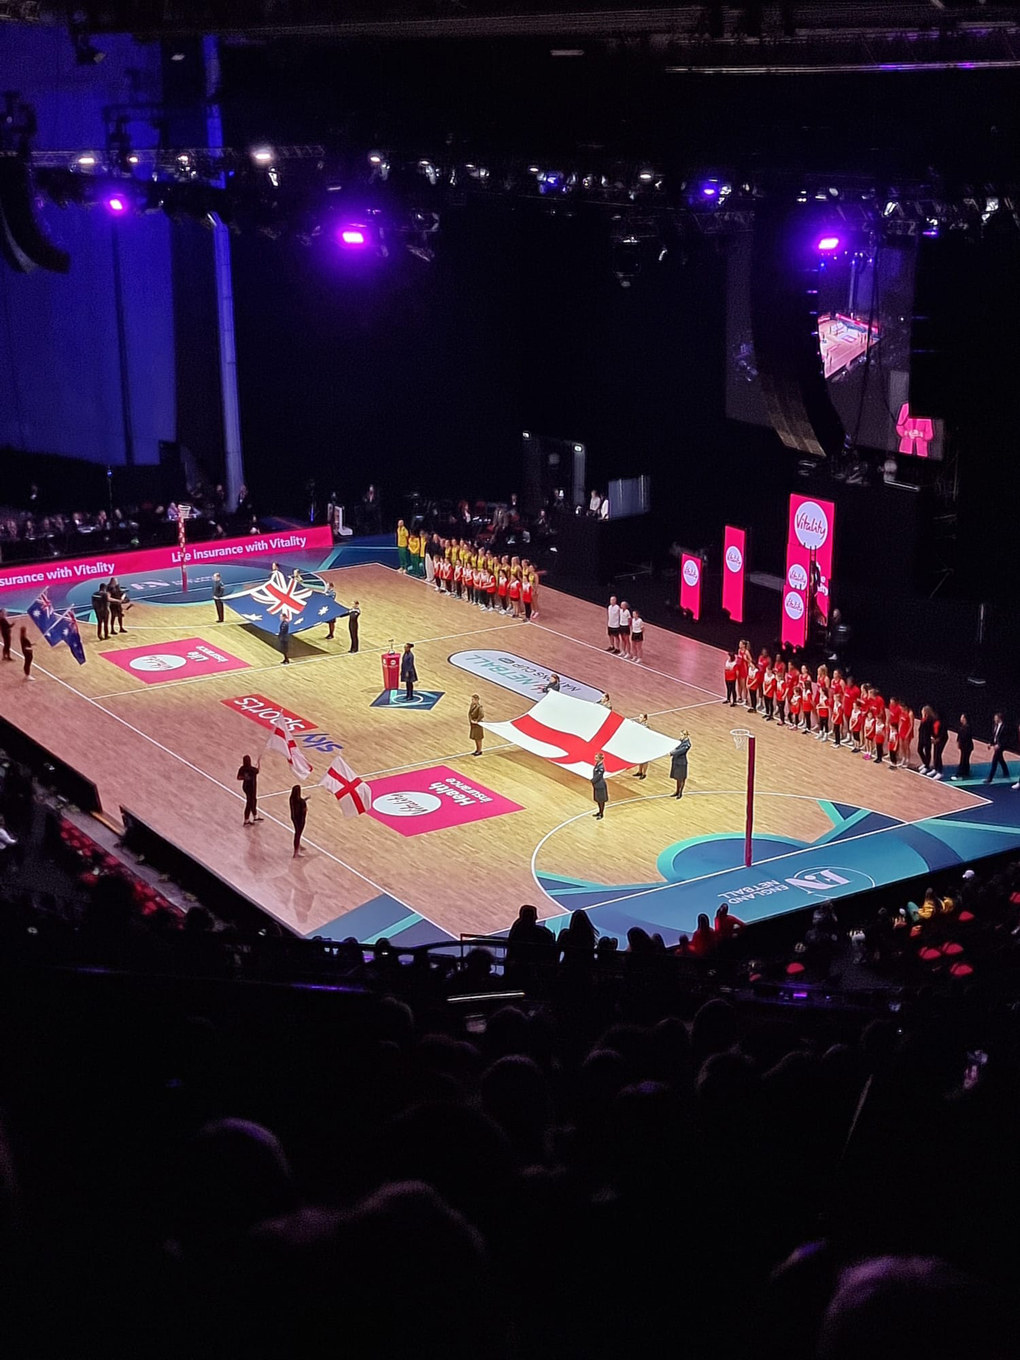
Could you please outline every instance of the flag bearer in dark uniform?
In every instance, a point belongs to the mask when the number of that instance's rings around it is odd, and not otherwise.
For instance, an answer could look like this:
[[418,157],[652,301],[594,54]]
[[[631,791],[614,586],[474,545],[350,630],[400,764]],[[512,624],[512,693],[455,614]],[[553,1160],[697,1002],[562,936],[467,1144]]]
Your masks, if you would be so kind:
[[290,636],[290,622],[286,614],[281,615],[279,630],[279,641],[280,649],[283,655],[282,665],[290,664],[289,656]]
[[598,820],[603,819],[605,806],[608,800],[608,790],[605,776],[604,755],[600,752],[597,756],[593,768],[593,772],[591,780],[594,800],[597,804],[598,810],[594,817]]
[[0,642],[2,642],[2,660],[7,661],[12,661],[11,644],[13,627],[5,609],[0,609]]
[[96,617],[97,629],[97,636],[100,641],[109,638],[109,598],[106,583],[102,582],[93,594],[91,604]]
[[348,624],[351,643],[349,651],[356,654],[359,650],[359,626],[360,608],[359,601],[355,600],[351,609],[348,615]]
[[[336,589],[333,582],[328,582],[325,593],[327,600],[334,602],[336,598]],[[327,640],[335,638],[335,631],[336,619],[335,617],[328,620],[328,625]]]

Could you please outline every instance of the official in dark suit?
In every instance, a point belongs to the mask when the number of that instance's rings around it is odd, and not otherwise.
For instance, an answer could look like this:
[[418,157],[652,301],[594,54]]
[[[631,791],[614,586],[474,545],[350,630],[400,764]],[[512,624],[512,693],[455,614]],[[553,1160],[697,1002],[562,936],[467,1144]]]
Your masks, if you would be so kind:
[[350,648],[350,653],[357,653],[359,650],[359,628],[360,608],[359,601],[355,600],[351,609],[348,615],[348,625],[351,643]]
[[409,701],[414,699],[414,685],[418,680],[412,643],[405,644],[400,667],[400,678],[405,684],[405,698]]
[[959,728],[957,736],[957,745],[959,753],[959,763],[956,773],[951,776],[951,780],[961,780],[970,778],[971,771],[970,763],[974,745],[974,741],[971,728],[966,714],[961,714],[959,722]]
[[1012,734],[1008,731],[1002,712],[995,712],[994,719],[992,741],[992,761],[990,771],[985,781],[990,784],[994,779],[999,766],[1008,780],[1010,772],[1004,756],[1004,752]]
[[282,665],[290,664],[289,653],[290,623],[286,615],[282,615],[279,628],[279,641],[280,649],[283,655]]
[[2,641],[2,660],[7,661],[12,661],[11,644],[13,627],[5,609],[0,609],[0,641]]
[[97,636],[100,641],[109,638],[109,598],[105,581],[98,588],[93,594],[91,599],[92,607],[96,617],[97,629]]
[[217,572],[213,577],[213,600],[215,605],[217,616],[216,622],[221,624],[224,620],[224,606],[225,588],[222,579],[221,574]]

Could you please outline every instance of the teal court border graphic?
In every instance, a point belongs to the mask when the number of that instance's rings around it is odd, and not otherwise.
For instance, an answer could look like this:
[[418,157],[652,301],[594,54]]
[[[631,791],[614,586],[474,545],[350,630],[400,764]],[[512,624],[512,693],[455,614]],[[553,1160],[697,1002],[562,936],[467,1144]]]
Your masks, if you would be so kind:
[[[754,864],[743,866],[744,834],[722,833],[685,838],[664,847],[655,860],[659,881],[610,885],[541,870],[543,840],[536,849],[532,864],[535,880],[554,908],[543,916],[554,930],[560,928],[573,910],[584,909],[600,932],[621,937],[634,925],[670,938],[693,931],[700,911],[711,915],[723,901],[745,922],[758,921],[879,886],[885,886],[1020,847],[1020,795],[1006,782],[983,785],[988,766],[974,766],[974,778],[954,785],[988,799],[978,806],[909,822],[844,802],[814,799],[831,826],[812,843],[777,835],[754,836]],[[799,797],[803,795],[758,793],[758,798]]]

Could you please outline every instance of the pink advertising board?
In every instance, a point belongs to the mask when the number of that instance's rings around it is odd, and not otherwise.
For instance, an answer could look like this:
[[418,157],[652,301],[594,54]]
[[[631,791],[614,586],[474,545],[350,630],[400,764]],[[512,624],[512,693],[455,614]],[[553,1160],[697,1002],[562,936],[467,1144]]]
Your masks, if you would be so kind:
[[370,781],[372,793],[372,807],[369,815],[404,836],[413,836],[522,810],[521,806],[446,766],[438,766]]
[[327,525],[188,545],[183,551],[176,545],[151,549],[121,551],[113,550],[94,557],[27,564],[0,569],[0,591],[28,587],[41,591],[52,586],[69,586],[78,582],[141,573],[154,573],[180,570],[182,563],[187,566],[243,564],[248,559],[299,552],[327,552],[333,545],[332,531]]
[[797,494],[790,497],[786,568],[782,597],[782,641],[797,647],[804,646],[807,637],[809,620],[809,577],[813,553],[818,576],[815,597],[816,607],[824,619],[828,619],[833,559],[833,537],[835,506],[834,502]]

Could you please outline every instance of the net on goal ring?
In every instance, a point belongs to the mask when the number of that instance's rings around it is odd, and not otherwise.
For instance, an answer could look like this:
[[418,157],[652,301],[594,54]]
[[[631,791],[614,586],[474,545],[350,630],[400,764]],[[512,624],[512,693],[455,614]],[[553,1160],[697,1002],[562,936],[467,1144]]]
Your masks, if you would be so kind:
[[747,729],[739,728],[737,729],[732,729],[730,734],[733,739],[735,747],[738,751],[742,751],[746,749],[748,740],[753,734]]

